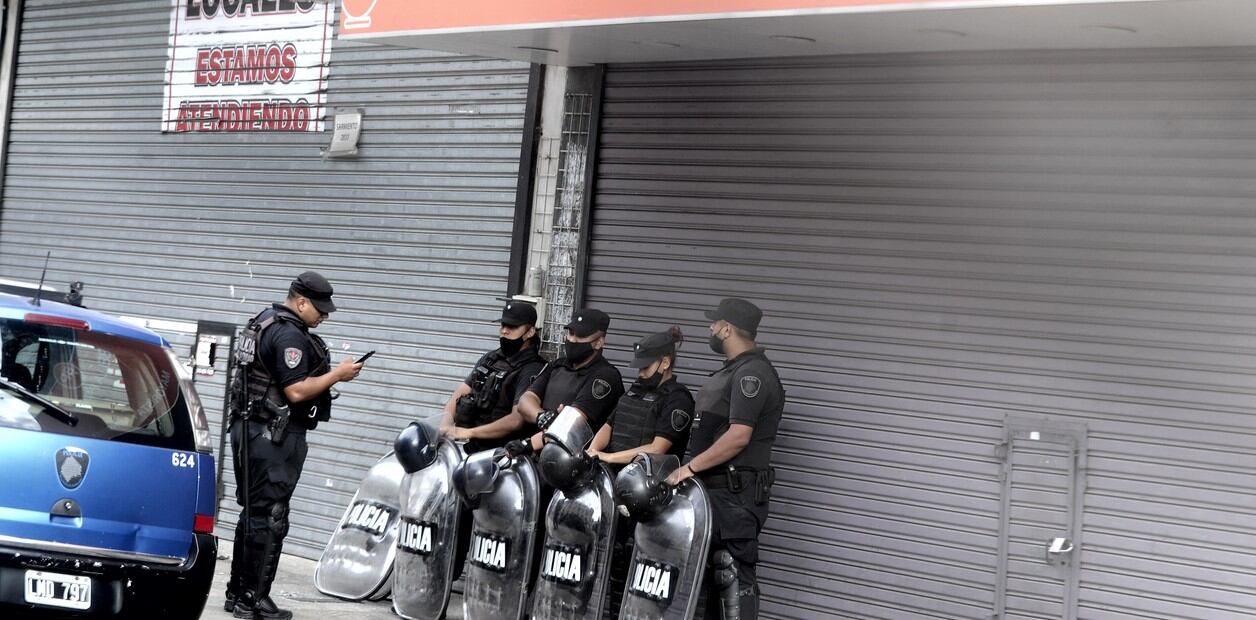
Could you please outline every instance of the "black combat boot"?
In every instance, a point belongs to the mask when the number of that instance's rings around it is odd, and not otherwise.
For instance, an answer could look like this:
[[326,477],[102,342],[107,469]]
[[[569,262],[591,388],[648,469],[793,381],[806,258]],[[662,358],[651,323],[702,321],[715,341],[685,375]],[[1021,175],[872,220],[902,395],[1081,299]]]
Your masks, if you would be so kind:
[[252,593],[243,593],[236,601],[233,611],[233,617],[238,619],[257,620],[289,620],[294,616],[290,611],[279,608],[268,595],[254,602]]
[[246,543],[249,534],[246,515],[242,514],[237,522],[233,547],[230,575],[226,589],[224,607],[224,612],[233,612],[236,601],[240,593],[245,589],[242,584],[256,582],[255,570],[251,569],[249,551]]
[[240,574],[237,570],[236,563],[233,557],[233,563],[232,572],[226,587],[224,607],[224,611],[229,612],[233,612],[236,602],[239,597],[239,592],[243,589],[240,587],[241,579],[236,575]]

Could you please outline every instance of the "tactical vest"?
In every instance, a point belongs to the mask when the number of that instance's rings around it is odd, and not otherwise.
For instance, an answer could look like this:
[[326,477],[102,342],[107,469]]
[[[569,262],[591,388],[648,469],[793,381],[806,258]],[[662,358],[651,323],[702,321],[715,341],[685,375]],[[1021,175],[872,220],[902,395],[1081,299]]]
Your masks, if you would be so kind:
[[[671,389],[665,387],[656,390],[644,391],[634,385],[620,399],[616,405],[611,437],[606,452],[618,452],[642,446],[653,442],[658,414]],[[664,385],[674,384],[673,380]]]
[[[236,350],[237,376],[243,374],[243,382],[233,381],[233,392],[242,392],[234,395],[230,400],[234,405],[230,414],[250,418],[255,416],[264,420],[268,414],[259,404],[272,384],[272,378],[258,357],[261,338],[266,329],[278,321],[286,321],[300,327],[299,319],[287,315],[269,308],[260,313],[248,322],[238,338]],[[263,319],[260,318],[268,311],[272,311],[271,315]],[[321,364],[326,364],[325,357]]]
[[[295,413],[317,422],[329,421],[332,401],[335,397],[330,389],[307,401],[292,406]],[[330,353],[328,347],[321,337],[306,330],[304,333],[314,346],[314,350],[318,352],[319,358],[312,366],[313,370],[309,376],[319,376],[330,372]]]
[[460,398],[455,409],[455,425],[464,428],[472,428],[487,424],[499,417],[498,405],[502,402],[502,390],[510,378],[521,367],[540,359],[539,356],[520,356],[513,365],[510,357],[504,355],[499,351],[495,351],[478,364],[472,373],[470,385],[472,389],[471,393]]

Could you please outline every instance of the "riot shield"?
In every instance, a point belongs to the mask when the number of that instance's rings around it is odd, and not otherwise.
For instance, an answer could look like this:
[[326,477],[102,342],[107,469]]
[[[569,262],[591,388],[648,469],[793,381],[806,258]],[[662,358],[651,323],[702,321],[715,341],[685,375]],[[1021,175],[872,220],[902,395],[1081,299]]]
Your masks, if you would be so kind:
[[501,466],[491,489],[480,497],[478,507],[473,510],[471,540],[464,567],[463,616],[465,620],[517,620],[523,617],[533,556],[539,501],[539,482],[535,467],[528,457],[509,458],[497,452],[484,451],[471,456],[467,460],[500,458]]
[[604,465],[596,463],[589,482],[569,491],[556,490],[546,512],[546,531],[539,574],[535,589],[531,617],[535,620],[599,620],[607,603],[611,547],[616,517],[610,474]]
[[379,600],[390,594],[399,512],[399,490],[405,471],[390,451],[371,468],[358,489],[326,546],[315,570],[315,586],[321,593],[352,600]]
[[458,529],[462,506],[452,487],[452,471],[464,457],[462,448],[453,442],[444,441],[438,445],[436,461],[425,468],[405,476],[401,485],[401,512],[394,572],[393,607],[396,614],[408,620],[437,620],[444,617],[450,596],[457,544]]
[[635,543],[618,618],[622,620],[686,620],[694,614],[705,568],[712,526],[709,501],[705,489],[697,479],[691,477],[676,488],[666,506],[653,518],[638,523],[635,529]]

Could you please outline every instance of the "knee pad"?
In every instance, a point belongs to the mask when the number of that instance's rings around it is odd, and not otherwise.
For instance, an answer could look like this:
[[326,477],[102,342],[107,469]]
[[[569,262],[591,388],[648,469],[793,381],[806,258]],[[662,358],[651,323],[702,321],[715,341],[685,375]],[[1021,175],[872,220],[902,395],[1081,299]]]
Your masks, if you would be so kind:
[[735,560],[726,549],[717,549],[712,552],[710,559],[713,580],[718,594],[718,602],[723,620],[740,620],[739,579]]
[[281,536],[286,533],[289,525],[288,520],[288,516],[289,508],[287,502],[279,502],[272,506],[267,525],[270,532]]
[[710,565],[718,587],[722,590],[729,585],[735,585],[737,578],[735,561],[727,550],[721,549],[717,549],[711,554]]

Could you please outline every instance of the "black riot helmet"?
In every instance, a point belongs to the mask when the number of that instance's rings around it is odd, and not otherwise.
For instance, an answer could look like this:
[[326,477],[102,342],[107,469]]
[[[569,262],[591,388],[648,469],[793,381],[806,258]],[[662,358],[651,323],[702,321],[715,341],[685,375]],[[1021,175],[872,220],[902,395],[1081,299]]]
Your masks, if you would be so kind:
[[593,461],[585,451],[593,437],[592,429],[581,411],[573,407],[565,407],[547,427],[544,436],[544,445],[537,459],[537,463],[540,475],[547,483],[559,490],[570,491],[588,479],[589,474],[593,471]]
[[498,461],[506,459],[504,449],[499,448],[491,451],[487,450],[478,452],[469,456],[455,466],[452,472],[452,483],[455,491],[471,511],[479,507],[481,496],[491,491],[500,471]]
[[429,428],[418,422],[412,422],[399,433],[394,443],[394,452],[406,473],[411,474],[423,469],[432,464],[437,459],[437,451]]
[[658,455],[640,452],[617,476],[614,485],[614,496],[621,513],[639,522],[649,521],[659,514],[671,500],[673,488],[666,484],[667,477],[680,466],[679,459],[676,455]]

